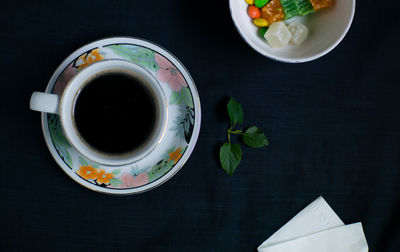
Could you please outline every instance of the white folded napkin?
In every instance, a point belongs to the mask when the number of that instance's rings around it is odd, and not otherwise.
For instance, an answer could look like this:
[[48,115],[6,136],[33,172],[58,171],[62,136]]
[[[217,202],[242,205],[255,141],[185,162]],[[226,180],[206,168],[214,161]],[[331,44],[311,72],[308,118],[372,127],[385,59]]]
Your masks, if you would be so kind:
[[322,197],[319,197],[299,213],[258,247],[258,252],[349,252],[364,252],[368,251],[368,247],[361,223],[357,223],[349,225],[345,225]]

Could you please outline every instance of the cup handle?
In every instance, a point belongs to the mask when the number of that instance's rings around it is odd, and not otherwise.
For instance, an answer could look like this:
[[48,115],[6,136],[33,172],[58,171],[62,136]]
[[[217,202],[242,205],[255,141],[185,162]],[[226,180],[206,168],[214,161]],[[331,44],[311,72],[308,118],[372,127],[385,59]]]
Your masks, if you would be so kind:
[[50,113],[57,114],[59,113],[58,109],[59,105],[59,96],[55,94],[52,94],[40,92],[33,92],[30,101],[30,109],[36,111]]

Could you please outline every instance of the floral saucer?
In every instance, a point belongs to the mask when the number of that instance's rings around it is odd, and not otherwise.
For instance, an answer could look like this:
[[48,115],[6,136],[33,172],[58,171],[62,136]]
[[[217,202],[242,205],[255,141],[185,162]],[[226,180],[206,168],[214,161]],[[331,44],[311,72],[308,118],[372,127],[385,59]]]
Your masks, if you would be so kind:
[[92,190],[104,193],[120,195],[132,194],[147,191],[160,185],[172,177],[186,162],[193,150],[199,134],[201,117],[200,100],[194,82],[186,69],[173,55],[164,49],[150,42],[140,39],[124,37],[114,37],[96,41],[80,48],[69,56],[57,69],[51,78],[46,89],[46,93],[61,94],[71,78],[84,68],[95,62],[107,59],[125,59],[140,65],[150,71],[158,80],[167,98],[168,106],[168,116],[166,133],[159,145],[151,153],[141,160],[133,164],[120,166],[106,166],[89,160],[83,157],[77,150],[72,147],[65,137],[60,125],[59,115],[42,113],[42,127],[46,143],[53,157],[61,168],[74,180],[80,184]]

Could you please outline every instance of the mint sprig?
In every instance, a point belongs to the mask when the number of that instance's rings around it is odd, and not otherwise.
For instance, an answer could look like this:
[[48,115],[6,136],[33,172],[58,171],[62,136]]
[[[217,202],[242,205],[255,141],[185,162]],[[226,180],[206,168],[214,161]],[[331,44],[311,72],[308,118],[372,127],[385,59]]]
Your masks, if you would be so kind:
[[259,148],[264,147],[269,145],[269,141],[268,140],[265,136],[263,132],[256,126],[251,126],[243,133],[242,138],[243,142],[247,145],[253,148]]
[[234,130],[237,124],[242,124],[244,120],[244,114],[242,106],[235,99],[231,97],[227,105],[227,109],[230,119],[230,126],[227,130],[227,136],[228,142],[223,144],[220,148],[220,162],[223,169],[228,175],[232,176],[240,163],[242,158],[242,150],[239,144],[231,144],[231,135],[240,135],[244,143],[249,146],[253,148],[259,148],[264,147],[269,145],[269,141],[265,136],[261,129],[256,126],[250,126],[244,131],[241,129]]
[[241,160],[242,156],[242,152],[241,148],[239,144],[234,144],[226,143],[221,146],[220,151],[220,161],[223,168],[230,176],[232,176],[236,168],[239,164]]
[[242,105],[235,100],[232,96],[227,105],[227,107],[228,112],[231,122],[231,124],[235,125],[237,123],[241,124],[242,122],[243,124],[244,117],[244,113],[242,107]]

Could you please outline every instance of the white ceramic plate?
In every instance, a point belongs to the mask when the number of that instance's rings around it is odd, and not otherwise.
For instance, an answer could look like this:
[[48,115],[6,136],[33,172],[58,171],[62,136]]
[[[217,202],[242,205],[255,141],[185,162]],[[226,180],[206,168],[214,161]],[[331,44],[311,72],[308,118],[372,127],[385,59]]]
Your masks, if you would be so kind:
[[95,62],[107,59],[122,59],[129,60],[147,69],[157,78],[168,101],[168,112],[167,129],[162,141],[148,156],[133,164],[120,166],[105,166],[86,159],[76,150],[67,141],[61,128],[58,115],[42,113],[42,127],[46,143],[52,155],[60,167],[74,180],[80,184],[94,191],[110,194],[121,195],[132,194],[147,191],[160,185],[172,177],[186,162],[193,150],[199,134],[201,117],[200,100],[194,82],[186,69],[171,53],[153,43],[140,39],[124,37],[115,37],[96,41],[82,47],[70,55],[57,69],[49,81],[46,92],[60,94],[70,79],[83,68]]

